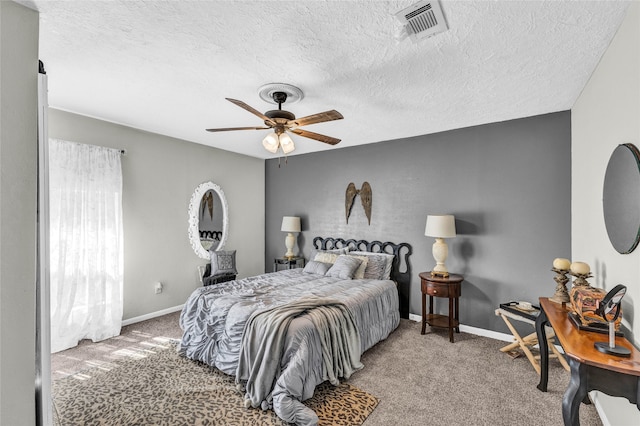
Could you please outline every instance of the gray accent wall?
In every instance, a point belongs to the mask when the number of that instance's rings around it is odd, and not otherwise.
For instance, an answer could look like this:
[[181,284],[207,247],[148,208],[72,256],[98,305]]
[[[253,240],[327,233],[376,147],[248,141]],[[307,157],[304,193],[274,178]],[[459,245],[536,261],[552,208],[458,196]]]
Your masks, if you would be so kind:
[[[188,208],[192,194],[199,184],[208,181],[218,184],[224,192],[229,206],[229,237],[225,246],[225,250],[236,250],[239,277],[256,275],[264,271],[264,161],[259,159],[91,118],[50,108],[49,121],[49,137],[89,144],[126,149],[126,155],[122,159],[123,183],[124,271],[124,320],[152,314],[184,304],[191,292],[199,286],[197,267],[208,262],[194,254],[188,235]],[[154,283],[163,282],[164,288],[161,294],[155,294]]]
[[[296,250],[308,258],[314,236],[325,236],[409,243],[414,248],[410,261],[412,279],[408,291],[408,312],[418,315],[422,312],[419,272],[431,270],[435,263],[431,253],[433,239],[424,235],[426,216],[430,214],[452,214],[456,216],[457,237],[449,240],[448,270],[465,275],[460,302],[460,322],[465,325],[507,333],[506,325],[493,313],[500,303],[515,300],[537,302],[539,296],[551,296],[556,288],[550,268],[555,257],[571,257],[571,114],[567,111],[410,138],[289,157],[287,162],[270,159],[265,164],[265,236],[265,264],[270,270],[274,257],[281,257],[286,250],[280,226],[283,216],[301,216],[302,232],[298,237]],[[365,180],[371,184],[373,195],[372,220],[369,226],[358,197],[347,223],[345,219],[345,190],[351,181],[359,188]],[[437,299],[436,311],[447,313],[447,303]],[[296,144],[319,143],[298,137]]]

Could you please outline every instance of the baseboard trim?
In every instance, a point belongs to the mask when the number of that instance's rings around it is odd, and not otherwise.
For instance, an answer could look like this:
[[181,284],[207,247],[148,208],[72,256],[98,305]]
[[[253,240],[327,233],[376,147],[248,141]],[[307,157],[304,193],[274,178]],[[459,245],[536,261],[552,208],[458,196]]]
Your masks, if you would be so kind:
[[[463,332],[502,341],[509,342],[513,342],[514,338],[512,335],[504,333],[488,330],[476,327],[468,326],[461,324],[459,328],[461,332]],[[418,322],[422,321],[421,315],[409,314],[409,319]]]
[[133,324],[158,317],[164,315],[182,310],[185,304],[168,308],[140,316],[135,317],[122,321],[121,326],[125,326]]
[[590,399],[593,403],[600,418],[604,426],[611,426],[607,415],[602,405],[602,403],[599,397],[599,391],[592,391],[588,393]]

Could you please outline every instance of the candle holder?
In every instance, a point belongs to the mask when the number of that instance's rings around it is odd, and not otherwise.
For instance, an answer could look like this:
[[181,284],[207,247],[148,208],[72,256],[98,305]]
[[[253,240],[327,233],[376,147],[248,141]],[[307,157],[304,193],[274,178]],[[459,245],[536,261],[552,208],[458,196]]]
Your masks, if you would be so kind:
[[591,278],[592,274],[589,272],[585,274],[581,274],[573,272],[570,272],[570,274],[577,278],[573,281],[573,286],[575,287],[590,286],[590,285],[586,280],[587,278]]
[[553,280],[557,283],[555,292],[553,296],[549,300],[553,302],[562,304],[570,302],[570,298],[567,289],[566,285],[569,279],[566,275],[570,271],[566,269],[562,269],[552,268],[551,271],[557,273]]

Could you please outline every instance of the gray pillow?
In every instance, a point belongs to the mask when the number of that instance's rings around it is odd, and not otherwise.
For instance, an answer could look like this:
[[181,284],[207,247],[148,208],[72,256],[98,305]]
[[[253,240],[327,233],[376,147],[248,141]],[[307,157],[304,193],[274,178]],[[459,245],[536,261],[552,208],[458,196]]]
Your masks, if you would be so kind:
[[363,261],[355,257],[350,256],[346,255],[340,255],[336,261],[331,268],[327,272],[325,275],[342,279],[352,279],[357,269]]
[[237,274],[235,256],[236,258],[236,250],[229,251],[210,251],[211,259],[211,276],[221,275],[228,274]]
[[325,275],[328,270],[332,267],[332,264],[323,262],[315,261],[309,261],[302,271],[305,273],[312,274]]
[[386,253],[375,253],[360,251],[353,251],[348,253],[351,255],[367,256],[368,262],[364,274],[364,278],[385,280],[390,279],[390,274],[393,261],[394,255]]

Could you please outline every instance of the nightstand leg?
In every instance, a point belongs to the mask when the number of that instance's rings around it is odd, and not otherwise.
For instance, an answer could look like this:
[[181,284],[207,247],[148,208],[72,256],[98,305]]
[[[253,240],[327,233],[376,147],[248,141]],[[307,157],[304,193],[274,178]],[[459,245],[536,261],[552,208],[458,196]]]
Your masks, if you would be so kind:
[[426,294],[424,293],[422,293],[422,325],[421,334],[423,335],[425,334],[426,322]]
[[449,319],[448,317],[449,323],[449,339],[452,344],[454,341],[454,337],[453,330],[454,332],[453,318],[455,314],[454,309],[454,299],[450,297],[449,300]]
[[[457,296],[455,299],[455,323],[458,324],[459,324],[459,299]],[[458,333],[460,333],[459,326],[456,326],[454,330]]]

